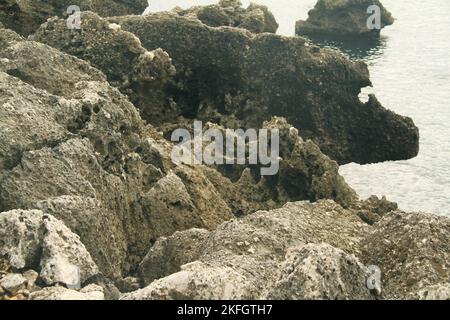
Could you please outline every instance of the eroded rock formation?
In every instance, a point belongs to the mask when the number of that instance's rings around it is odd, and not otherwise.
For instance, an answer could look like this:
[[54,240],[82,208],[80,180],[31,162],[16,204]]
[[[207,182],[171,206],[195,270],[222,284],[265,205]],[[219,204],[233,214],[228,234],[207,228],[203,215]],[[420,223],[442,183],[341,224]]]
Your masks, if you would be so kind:
[[[448,266],[450,219],[427,214],[394,212],[388,214],[372,226],[363,223],[354,210],[346,210],[331,201],[320,201],[314,204],[302,202],[288,204],[278,210],[257,212],[244,218],[226,222],[212,232],[193,230],[176,233],[172,236],[158,240],[140,265],[140,276],[145,287],[135,292],[125,294],[122,299],[341,299],[377,299],[381,298],[412,299],[449,299],[447,283],[449,273]],[[380,292],[370,291],[367,286],[368,268],[371,264],[378,266],[382,273]],[[188,248],[188,250],[178,250],[174,248]]]
[[206,6],[198,6],[187,9],[175,8],[173,11],[182,16],[197,18],[203,23],[211,27],[228,26],[246,29],[254,33],[264,33],[262,32],[276,33],[279,26],[273,14],[268,9],[266,6],[252,3],[246,8],[242,8],[242,3],[238,0],[220,0],[218,4]]
[[[37,0],[2,0],[0,3],[0,20],[4,25],[4,27],[11,29],[23,35],[28,35],[32,33],[43,23],[49,18],[53,16],[67,16],[73,12],[68,10],[70,6],[74,5],[74,1],[64,0],[53,1]],[[144,11],[148,4],[148,0],[104,0],[100,1],[90,0],[80,0],[75,3],[82,11],[91,10],[96,12],[103,16],[111,16],[133,14],[140,14]]]
[[[0,29],[0,299],[220,299],[301,299],[448,298],[449,220],[425,214],[404,214],[385,198],[361,201],[338,173],[338,163],[353,161],[364,163],[415,157],[418,147],[418,132],[412,121],[383,108],[374,96],[365,104],[357,99],[361,88],[370,84],[366,65],[349,61],[340,54],[310,46],[304,39],[275,36],[276,23],[266,8],[254,5],[242,10],[238,1],[221,1],[220,5],[151,15],[104,18],[100,17],[140,12],[143,1],[82,2],[83,8],[97,12],[82,12],[83,30],[68,30],[63,18],[52,18],[39,27],[50,15],[62,16],[65,2],[58,2],[57,8],[47,4],[33,11],[40,1],[5,1],[0,6],[0,18],[4,25],[26,35],[40,28],[28,41],[10,29]],[[174,128],[191,128],[194,119],[205,121],[205,129],[250,128],[278,129],[280,133],[280,170],[276,176],[261,177],[258,166],[205,166],[175,165],[170,158],[173,144],[165,140]],[[371,292],[366,285],[369,264],[378,264],[384,276],[381,290]],[[73,286],[73,267],[80,269],[80,283]]]
[[[307,21],[299,20],[296,24],[296,34],[301,35],[316,36],[314,35],[345,37],[379,37],[382,28],[394,24],[394,19],[389,11],[383,6],[379,0],[319,0],[313,9],[309,11],[309,15]],[[375,14],[379,14],[379,21],[380,25],[373,29],[371,24],[375,21],[370,17]],[[379,8],[379,12],[371,9],[371,5]]]

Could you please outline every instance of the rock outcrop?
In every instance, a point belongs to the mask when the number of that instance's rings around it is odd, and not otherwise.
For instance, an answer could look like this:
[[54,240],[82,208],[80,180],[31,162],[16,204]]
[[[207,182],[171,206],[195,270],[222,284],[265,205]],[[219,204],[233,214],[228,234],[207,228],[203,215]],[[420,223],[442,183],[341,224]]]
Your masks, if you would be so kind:
[[[2,108],[0,112],[0,167],[0,211],[18,209],[38,209],[61,220],[79,236],[103,274],[115,280],[119,280],[134,270],[158,237],[171,235],[175,232],[196,227],[210,230],[237,215],[244,215],[258,210],[276,208],[290,201],[332,198],[348,208],[356,199],[356,195],[338,173],[338,165],[320,152],[314,143],[300,139],[296,130],[283,119],[276,117],[264,126],[279,129],[284,140],[281,150],[280,174],[264,180],[249,167],[235,168],[229,172],[214,167],[175,165],[170,158],[173,145],[165,140],[153,127],[145,125],[133,104],[122,94],[107,82],[108,77],[86,62],[38,42],[26,40],[9,30],[0,29],[0,87]],[[100,21],[99,17],[87,12],[86,17],[90,16]],[[131,34],[123,32],[124,37],[131,39]],[[99,64],[108,73],[106,64]]]
[[[296,35],[318,36],[353,37],[379,37],[382,28],[394,24],[394,19],[389,11],[386,10],[379,0],[319,0],[313,9],[309,11],[309,16],[306,21],[300,20],[296,22]],[[379,26],[372,26],[373,20],[371,17],[376,14],[379,14]],[[372,6],[376,6],[377,11],[371,10]]]
[[[43,23],[49,18],[53,16],[67,17],[74,12],[68,9],[74,4],[73,1],[63,0],[54,1],[36,0],[28,0],[24,1],[16,0],[5,0],[0,3],[0,20],[3,24],[5,28],[11,29],[23,35],[28,35],[32,33]],[[132,14],[140,14],[144,11],[148,4],[148,0],[104,0],[100,1],[90,0],[79,0],[76,4],[80,10],[84,11],[89,10],[96,12],[103,16],[114,16]]]
[[[259,299],[267,295],[275,299],[297,299],[295,291],[275,290],[275,284],[282,286],[283,272],[277,274],[287,258],[288,249],[312,243],[319,244],[325,242],[334,247],[344,249],[347,254],[331,249],[323,251],[323,255],[331,254],[337,260],[335,264],[340,264],[338,255],[359,254],[359,242],[370,229],[353,213],[332,202],[324,202],[315,204],[303,203],[292,203],[273,211],[261,211],[243,218],[224,223],[206,237],[206,234],[195,230],[178,233],[167,239],[158,242],[141,264],[140,269],[143,282],[150,285],[139,291],[125,295],[123,299],[175,299],[179,298],[192,299]],[[338,281],[343,281],[350,289],[340,297],[347,295],[353,290],[366,293],[365,298],[370,298],[370,293],[365,287],[364,276],[349,280],[355,274],[364,274],[364,268],[355,263],[354,268],[343,269],[341,273],[350,272],[351,276],[343,276]],[[156,268],[158,257],[163,251],[166,255],[167,264],[161,264]],[[189,250],[170,250],[174,247],[189,247]],[[168,277],[148,283],[164,274]],[[335,293],[329,288],[329,297],[333,297]],[[180,263],[188,263],[184,268]],[[312,299],[315,293],[309,292]],[[180,271],[170,275],[175,270]]]
[[[398,211],[396,204],[374,197],[362,202],[338,173],[338,163],[356,162],[364,163],[411,158],[418,153],[418,131],[411,120],[383,108],[373,95],[366,104],[358,99],[361,88],[370,84],[366,64],[349,61],[338,53],[311,46],[305,39],[276,36],[277,23],[266,7],[255,5],[243,10],[238,0],[223,0],[217,5],[143,16],[103,17],[140,12],[146,1],[113,0],[80,2],[82,12],[82,30],[68,30],[64,14],[66,2],[17,1],[7,0],[0,3],[0,17],[3,25],[17,31],[0,28],[0,299],[32,300],[175,299],[311,299],[448,298],[450,219],[417,213],[408,214]],[[231,128],[279,130],[278,174],[261,177],[261,165],[177,165],[170,159],[174,144],[167,139],[175,128],[191,129],[195,119],[205,122],[204,130],[213,128],[222,133]],[[366,283],[374,264],[382,270],[382,282],[372,291]],[[246,148],[256,141],[243,141]],[[39,29],[27,40],[23,37]]]
[[[370,85],[367,66],[360,62],[351,62],[338,53],[311,47],[301,38],[289,38],[271,34],[256,35],[237,29],[208,27],[198,21],[168,13],[111,18],[111,22],[119,23],[123,29],[134,33],[148,50],[161,48],[168,52],[177,71],[173,85],[167,88],[169,95],[177,107],[173,113],[174,123],[180,123],[180,116],[215,122],[230,128],[259,128],[262,123],[275,115],[284,117],[299,130],[301,136],[318,144],[323,152],[341,164],[350,162],[365,163],[411,158],[418,154],[418,131],[411,119],[400,116],[382,107],[373,95],[367,103],[362,103],[358,97],[362,87]],[[45,41],[45,37],[41,37],[39,41]]]
[[[399,211],[387,214],[377,223],[371,226],[359,219],[355,210],[346,210],[331,201],[320,201],[314,204],[302,202],[288,204],[282,208],[267,212],[263,211],[224,223],[212,232],[197,230],[184,231],[158,241],[140,265],[141,280],[146,287],[135,292],[125,294],[122,299],[344,299],[417,299],[448,299],[448,266],[450,219],[427,214],[408,214]],[[382,270],[378,291],[368,289],[369,267],[375,265]],[[189,248],[186,250],[174,250],[174,248]]]
[[173,11],[182,16],[197,18],[203,23],[209,26],[215,27],[226,26],[241,28],[246,29],[254,33],[262,33],[266,32],[275,34],[279,26],[274,16],[266,6],[252,3],[246,8],[242,8],[242,3],[238,0],[220,0],[218,4],[205,6],[197,6],[187,9],[175,8]]
[[91,12],[84,12],[80,15],[83,22],[83,32],[77,32],[67,29],[65,20],[56,17],[48,20],[31,39],[45,43],[62,51],[89,62],[93,66],[103,72],[107,77],[109,83],[128,96],[133,104],[139,108],[143,117],[147,119],[151,119],[150,123],[162,123],[173,117],[170,101],[166,99],[163,90],[169,78],[176,73],[168,54],[160,49],[149,51],[142,47],[140,40],[130,32],[121,30],[119,25],[110,23]]
[[63,300],[68,301],[73,300],[77,301],[84,300],[105,300],[103,290],[100,286],[94,285],[90,285],[85,287],[79,291],[73,290],[58,286],[45,288],[39,291],[34,292],[30,294],[30,300]]

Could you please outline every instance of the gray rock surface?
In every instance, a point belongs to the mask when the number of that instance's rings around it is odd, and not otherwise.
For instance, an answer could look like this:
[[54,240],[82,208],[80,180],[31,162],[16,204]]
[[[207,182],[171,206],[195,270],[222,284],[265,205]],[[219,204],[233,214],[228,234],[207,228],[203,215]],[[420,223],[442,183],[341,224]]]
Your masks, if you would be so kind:
[[432,214],[418,213],[405,213],[393,212],[383,217],[376,225],[375,230],[367,235],[363,242],[363,262],[369,265],[378,265],[382,272],[385,297],[389,299],[406,298],[409,293],[419,291],[427,287],[443,284],[447,284],[450,277],[450,219]]
[[[71,285],[75,282],[82,283],[99,272],[89,253],[81,242],[78,236],[73,233],[60,221],[51,216],[36,210],[27,211],[21,210],[0,213],[0,255],[6,256],[12,267],[19,269],[40,269],[40,278],[48,285],[56,283]],[[25,284],[27,279],[21,275]],[[19,275],[13,275],[16,279]]]
[[89,278],[99,273],[99,269],[92,259],[90,254],[80,240],[79,236],[73,233],[61,222],[49,215],[44,215],[41,228],[42,235],[41,243],[42,253],[40,265],[40,277],[47,285],[58,284],[58,283],[77,288]]
[[[124,295],[121,299],[245,299],[394,299],[447,299],[449,244],[448,246],[449,219],[422,213],[409,214],[398,211],[386,214],[379,222],[372,225],[364,224],[358,216],[356,209],[347,210],[331,201],[320,201],[314,204],[304,202],[290,203],[279,209],[259,212],[224,223],[211,233],[203,232],[205,237],[196,237],[200,230],[185,231],[158,241],[141,264],[141,278],[146,287]],[[382,271],[380,282],[376,284],[380,292],[370,291],[367,284],[372,266],[378,266]],[[169,264],[156,268],[164,253]],[[226,275],[226,284],[215,277],[219,275]],[[173,250],[173,248],[188,248],[188,250]]]
[[363,300],[369,300],[374,299],[366,285],[367,273],[366,267],[360,263],[357,258],[327,244],[310,244],[300,247],[295,247],[288,251],[286,260],[281,267],[278,277],[278,279],[265,296],[266,299],[281,300],[296,300],[300,299],[317,300],[348,300],[352,299]]
[[[306,202],[290,203],[279,209],[271,211],[261,211],[243,218],[230,221],[221,225],[206,238],[194,236],[200,231],[194,231],[179,233],[168,239],[157,242],[141,265],[142,281],[149,286],[136,292],[125,295],[121,299],[174,299],[178,298],[191,299],[258,299],[273,286],[279,278],[278,271],[286,260],[286,255],[290,248],[309,244],[326,242],[335,247],[345,249],[347,253],[359,254],[359,242],[370,227],[366,225],[352,212],[345,209],[331,201],[324,201],[316,204],[311,204]],[[347,258],[355,262],[355,267],[344,269],[342,279],[350,279],[356,274],[360,274],[352,283],[348,282],[349,290],[337,297],[350,297],[349,292],[364,292],[365,281],[360,284],[362,289],[355,288],[355,283],[364,278],[359,272],[360,264],[356,264],[356,258]],[[158,269],[153,267],[149,257],[155,257],[154,264],[158,261],[159,252],[164,252],[170,264]],[[182,270],[166,277],[149,283],[160,274],[171,272],[173,270]],[[326,272],[331,272],[335,264],[331,263],[323,268],[331,268]],[[296,293],[288,290],[285,295],[294,297]],[[188,250],[170,250],[177,247],[188,248]],[[333,289],[327,288],[331,293]]]
[[204,229],[190,229],[188,230],[174,233],[172,236],[159,238],[139,265],[139,273],[143,283],[148,284],[156,280],[177,272],[180,271],[181,266],[190,262],[195,261],[200,257],[203,249],[203,247],[198,245],[206,240],[210,233],[210,232]]
[[171,116],[170,103],[164,99],[164,94],[163,90],[169,78],[175,74],[175,69],[168,54],[159,48],[149,51],[142,47],[140,40],[132,33],[122,30],[119,25],[113,24],[91,12],[84,12],[80,15],[83,22],[83,33],[77,32],[67,29],[65,20],[56,18],[50,19],[33,35],[32,39],[45,43],[69,54],[89,62],[95,67],[104,72],[107,76],[109,83],[116,87],[129,96],[130,100],[139,108],[144,118],[152,118],[152,123],[166,121],[167,117]]

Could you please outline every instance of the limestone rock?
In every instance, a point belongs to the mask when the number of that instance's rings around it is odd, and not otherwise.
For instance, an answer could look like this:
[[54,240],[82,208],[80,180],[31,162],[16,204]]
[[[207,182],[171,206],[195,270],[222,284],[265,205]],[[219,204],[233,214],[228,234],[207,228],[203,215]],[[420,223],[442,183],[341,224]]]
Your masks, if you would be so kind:
[[159,280],[155,281],[147,287],[134,292],[123,295],[120,300],[178,300],[182,299],[193,300],[235,300],[247,298],[243,289],[246,285],[246,279],[230,267],[211,267],[201,262],[195,262],[184,266],[181,271]]
[[101,287],[94,285],[89,285],[79,291],[68,289],[58,286],[52,287],[48,287],[36,292],[31,293],[30,300],[104,300],[104,295],[103,290]]
[[301,247],[294,248],[290,250],[280,272],[279,278],[270,289],[266,297],[267,299],[282,300],[296,300],[301,299],[316,300],[320,299],[327,300],[371,300],[374,298],[366,286],[367,272],[366,267],[360,263],[357,258],[327,244],[311,244]]
[[27,270],[21,275],[27,279],[27,287],[30,291],[31,290],[35,287],[36,280],[37,280],[39,276],[38,272],[37,272],[33,270]]
[[[318,144],[323,152],[341,164],[350,162],[367,163],[411,158],[418,154],[418,131],[411,119],[400,116],[382,107],[375,97],[371,96],[368,102],[362,103],[358,96],[362,88],[370,85],[367,67],[363,62],[351,62],[339,53],[325,49],[316,51],[301,38],[290,38],[267,33],[254,35],[239,29],[209,27],[196,20],[171,13],[158,13],[142,16],[112,17],[110,21],[121,25],[122,30],[130,31],[138,37],[147,50],[163,49],[169,54],[177,71],[174,82],[167,90],[180,113],[174,112],[172,122],[180,123],[180,115],[207,121],[212,121],[229,128],[260,128],[263,122],[271,119],[273,115],[282,116],[298,130],[301,137],[309,139]],[[152,123],[152,118],[144,118]]]
[[120,291],[121,292],[125,293],[135,291],[141,288],[140,287],[139,279],[134,277],[127,277],[125,278],[120,280],[116,282],[117,286]]
[[127,243],[125,234],[123,228],[120,224],[120,220],[97,199],[78,196],[59,196],[61,197],[50,198],[37,202],[35,207],[46,213],[50,214],[63,221],[72,231],[78,235],[96,263],[102,272],[112,278],[120,278],[123,267],[123,263],[126,259]]
[[[123,299],[153,299],[157,298],[212,299],[228,298],[235,299],[258,299],[271,288],[278,278],[278,271],[285,260],[289,248],[306,244],[326,242],[349,253],[359,254],[359,242],[370,227],[362,223],[355,214],[342,208],[331,201],[322,201],[315,204],[305,202],[291,203],[279,209],[271,211],[262,211],[224,223],[206,237],[197,237],[195,230],[177,234],[172,237],[157,242],[141,265],[142,280],[147,287],[136,292],[125,295]],[[159,257],[166,254],[166,261],[171,261],[169,266],[156,268]],[[218,281],[215,274],[227,273],[228,289],[222,280]],[[150,282],[159,275],[167,274],[171,270],[180,271],[161,279]],[[170,250],[171,247],[189,248],[186,250]],[[294,291],[285,294],[295,295]],[[150,262],[150,258],[156,259]],[[188,265],[183,267],[184,262]]]
[[89,278],[99,273],[98,267],[94,262],[85,247],[80,241],[79,237],[73,233],[61,222],[49,215],[44,215],[41,230],[43,234],[41,245],[42,247],[42,254],[40,266],[40,277],[47,285],[58,284],[63,284],[76,287],[79,286]]
[[[309,13],[309,18],[305,21],[299,20],[296,24],[296,34],[301,35],[317,35],[353,37],[379,37],[381,29],[394,23],[394,19],[389,11],[386,10],[379,0],[319,0],[313,9]],[[375,5],[380,9],[380,20],[381,24],[379,29],[370,29],[367,22],[372,14],[367,12],[369,7]]]
[[0,286],[10,294],[12,295],[16,295],[19,291],[26,288],[27,283],[27,279],[20,274],[19,274],[12,273],[7,275],[0,279]]
[[450,300],[450,284],[449,283],[445,284],[436,285],[424,288],[420,290],[415,294],[412,294],[410,298],[409,296],[408,298],[412,299],[427,300]]
[[0,213],[0,233],[2,241],[0,243],[0,254],[7,257],[11,265],[18,269],[30,268],[35,269],[40,265],[40,276],[47,284],[60,283],[70,285],[83,282],[99,272],[91,257],[77,235],[73,234],[62,222],[49,215],[44,214],[38,210],[25,211],[21,210]]
[[139,266],[139,273],[143,283],[149,284],[155,280],[159,279],[179,271],[181,266],[190,262],[195,261],[201,256],[202,247],[198,244],[205,241],[210,232],[203,229],[191,229],[184,231],[177,232],[169,237],[162,237],[157,240]]
[[[174,74],[175,70],[167,53],[160,49],[149,51],[143,48],[138,38],[131,33],[121,30],[120,26],[114,27],[106,20],[91,12],[84,12],[80,15],[83,22],[83,33],[67,30],[65,20],[56,18],[50,19],[33,35],[32,39],[45,43],[69,54],[89,62],[106,74],[110,83],[121,90],[124,94],[128,94],[131,100],[141,111],[142,115],[146,118],[153,117],[152,123],[163,122],[169,115],[173,116],[169,101],[165,99],[163,90],[169,78]],[[167,108],[167,115],[163,114]]]
[[[74,4],[72,1],[64,0],[53,1],[35,0],[22,1],[18,0],[4,0],[0,6],[0,19],[3,23],[4,27],[12,29],[21,34],[28,35],[35,31],[39,26],[52,16],[61,16],[66,17],[74,12],[68,10],[70,6]],[[91,10],[103,16],[111,16],[133,14],[141,14],[148,5],[147,0],[104,0],[100,1],[90,0],[79,0],[76,4],[82,11]]]
[[17,269],[31,268],[35,267],[39,264],[40,258],[39,254],[40,244],[39,230],[42,222],[42,212],[36,210],[30,211],[19,211],[5,212],[0,213],[0,255],[6,258],[9,265]]
[[376,265],[382,270],[383,284],[385,297],[389,299],[405,298],[410,294],[428,287],[448,283],[450,266],[450,219],[431,214],[392,212],[383,217],[375,226],[375,230],[367,235],[363,242],[362,261],[368,265]]

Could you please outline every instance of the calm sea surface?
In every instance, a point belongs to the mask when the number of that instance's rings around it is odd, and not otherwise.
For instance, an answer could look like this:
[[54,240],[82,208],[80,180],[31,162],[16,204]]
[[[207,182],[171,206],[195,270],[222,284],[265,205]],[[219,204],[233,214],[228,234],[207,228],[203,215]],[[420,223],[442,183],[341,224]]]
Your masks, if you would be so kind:
[[[413,118],[421,133],[421,148],[419,156],[412,160],[360,166],[355,163],[341,167],[341,173],[363,198],[372,195],[386,195],[390,200],[398,202],[401,208],[407,210],[431,212],[450,215],[450,0],[381,0],[386,8],[391,11],[396,19],[395,24],[383,30],[381,39],[375,43],[341,43],[334,41],[322,41],[320,45],[338,48],[351,58],[365,60],[369,65],[373,87],[363,91],[362,100],[367,93],[375,93],[384,106],[399,113]],[[307,18],[307,11],[314,6],[316,0],[261,0],[256,2],[268,5],[280,24],[279,34],[294,35],[295,20]],[[169,10],[177,5],[188,7],[192,5],[216,3],[218,1],[202,0],[150,0],[149,11]],[[246,5],[250,1],[241,1]]]

